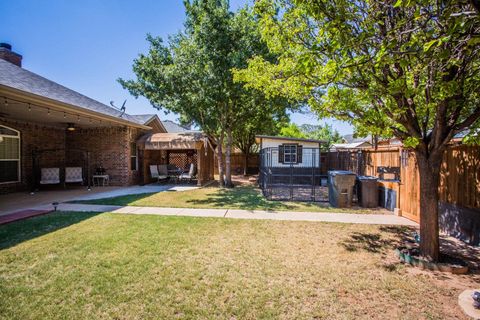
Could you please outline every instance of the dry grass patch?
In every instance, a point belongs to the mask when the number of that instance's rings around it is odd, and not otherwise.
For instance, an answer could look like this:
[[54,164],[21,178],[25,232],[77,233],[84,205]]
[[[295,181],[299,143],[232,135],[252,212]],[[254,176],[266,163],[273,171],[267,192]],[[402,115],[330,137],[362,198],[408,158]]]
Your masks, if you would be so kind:
[[[116,214],[58,213],[0,227],[0,316],[12,319],[90,319],[94,318],[123,319],[313,319],[386,319],[390,318],[421,319],[453,319],[464,318],[455,301],[460,288],[431,274],[412,274],[409,268],[394,263],[392,247],[406,229],[364,225],[174,217],[120,215]],[[471,276],[453,276],[454,280],[466,286],[476,279]]]

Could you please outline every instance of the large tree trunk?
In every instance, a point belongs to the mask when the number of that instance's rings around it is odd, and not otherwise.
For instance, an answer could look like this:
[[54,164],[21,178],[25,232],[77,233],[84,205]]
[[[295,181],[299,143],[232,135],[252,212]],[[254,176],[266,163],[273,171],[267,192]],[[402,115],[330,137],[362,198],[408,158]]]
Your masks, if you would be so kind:
[[232,177],[231,168],[231,150],[233,142],[232,133],[232,132],[231,128],[228,128],[227,131],[226,156],[225,154],[225,185],[228,189],[229,188],[233,187]]
[[221,135],[217,142],[216,154],[217,158],[219,177],[219,185],[220,187],[224,187],[225,183],[225,179],[224,181],[225,175],[224,171],[223,154],[223,145],[224,135],[222,132]]
[[415,153],[419,169],[420,187],[420,250],[423,257],[431,261],[439,261],[439,223],[438,208],[439,196],[438,191],[440,179],[440,166],[442,157],[440,156],[426,158],[428,157],[420,151]]

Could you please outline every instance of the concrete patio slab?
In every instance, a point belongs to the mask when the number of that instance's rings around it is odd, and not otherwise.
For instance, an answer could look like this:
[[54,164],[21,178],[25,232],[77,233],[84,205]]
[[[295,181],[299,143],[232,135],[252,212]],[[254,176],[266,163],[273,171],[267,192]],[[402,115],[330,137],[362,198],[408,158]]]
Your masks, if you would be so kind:
[[14,212],[29,209],[36,207],[46,207],[51,208],[54,201],[59,203],[80,200],[90,200],[108,198],[126,195],[135,194],[154,193],[167,191],[186,192],[199,188],[198,186],[170,185],[149,184],[144,186],[116,187],[95,187],[88,191],[86,187],[80,187],[64,189],[60,189],[41,191],[31,194],[23,192],[0,195],[0,215],[8,214]]
[[136,194],[140,194],[155,193],[167,191],[174,191],[181,192],[193,190],[200,188],[197,186],[188,186],[168,185],[148,184],[150,185],[125,187],[113,190],[102,192],[100,192],[79,196],[71,199],[71,201],[78,200],[91,200],[107,198],[111,198],[121,196]]

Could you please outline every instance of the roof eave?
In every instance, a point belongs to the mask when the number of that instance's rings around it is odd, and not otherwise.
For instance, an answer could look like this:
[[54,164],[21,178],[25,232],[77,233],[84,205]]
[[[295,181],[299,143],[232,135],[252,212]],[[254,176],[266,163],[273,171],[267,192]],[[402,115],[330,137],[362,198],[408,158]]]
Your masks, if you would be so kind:
[[150,123],[151,122],[156,119],[160,125],[162,129],[166,132],[167,132],[167,131],[162,122],[158,116],[158,115],[154,114],[156,115],[154,115],[148,120],[143,124],[146,125]]
[[66,103],[56,100],[44,97],[28,92],[0,84],[0,92],[4,92],[12,96],[17,99],[30,100],[25,103],[40,104],[45,105],[53,110],[62,111],[70,110],[71,113],[72,110],[80,116],[85,115],[96,117],[95,118],[109,121],[141,129],[149,130],[152,128],[144,124],[141,124],[99,112]]
[[300,138],[287,137],[279,136],[258,135],[257,135],[254,137],[257,139],[275,139],[282,140],[301,141],[306,142],[319,143],[323,144],[327,143],[327,141],[321,140],[312,139]]

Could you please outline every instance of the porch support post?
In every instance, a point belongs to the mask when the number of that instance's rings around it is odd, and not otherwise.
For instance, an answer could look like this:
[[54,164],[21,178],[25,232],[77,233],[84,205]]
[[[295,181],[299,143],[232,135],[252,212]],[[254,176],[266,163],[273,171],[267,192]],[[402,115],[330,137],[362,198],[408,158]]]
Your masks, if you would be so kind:
[[197,154],[197,171],[198,169],[197,176],[197,185],[199,186],[203,185],[204,181],[204,171],[206,168],[204,165],[204,157],[205,159],[204,151],[204,147],[203,146],[198,149],[195,150]]

